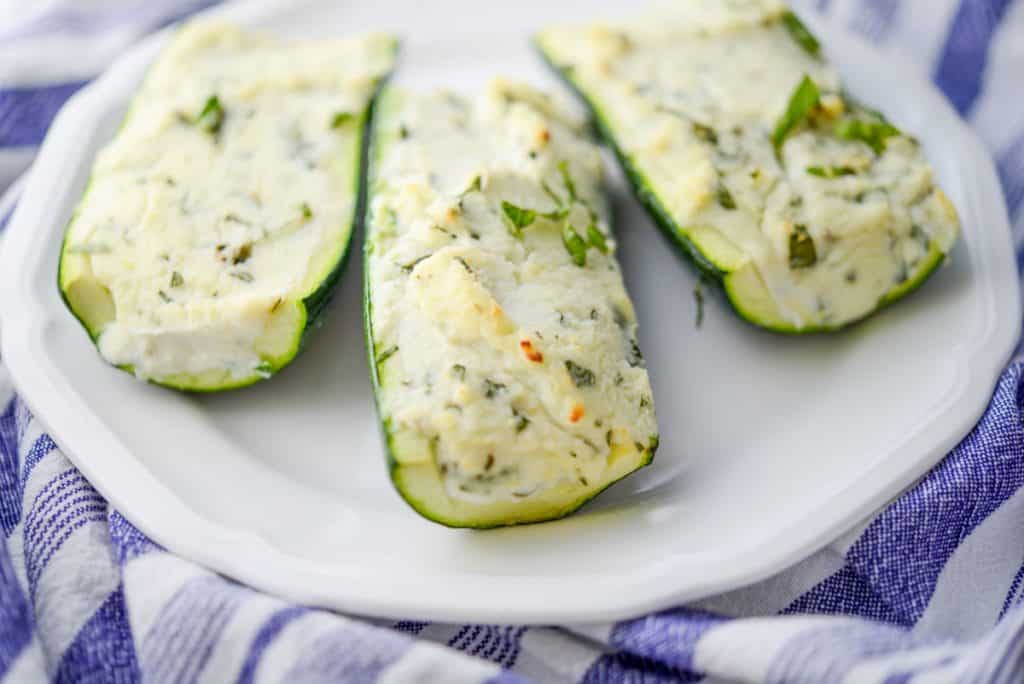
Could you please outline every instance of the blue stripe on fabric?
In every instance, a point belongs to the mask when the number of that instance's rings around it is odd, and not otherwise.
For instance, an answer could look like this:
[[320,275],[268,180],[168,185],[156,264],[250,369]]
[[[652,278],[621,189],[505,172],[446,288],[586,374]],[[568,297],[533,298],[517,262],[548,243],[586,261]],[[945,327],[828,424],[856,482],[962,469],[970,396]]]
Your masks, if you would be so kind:
[[[521,626],[475,625],[468,633],[469,639],[460,638],[461,644],[453,645],[455,638],[449,643],[454,647],[471,655],[492,661],[504,668],[509,668],[513,667],[519,656],[521,648],[521,640],[527,629]],[[459,636],[466,636],[467,632],[464,627]]]
[[850,22],[850,27],[873,42],[880,42],[885,39],[897,24],[896,17],[902,9],[902,0],[862,0],[858,6],[858,12]]
[[894,611],[884,599],[875,592],[871,584],[854,569],[847,566],[823,580],[793,602],[783,610],[781,614],[824,614],[853,616],[906,626],[911,624],[907,619]]
[[67,100],[78,90],[85,85],[87,81],[77,81],[68,83],[30,88],[10,88],[0,89],[0,148],[34,146],[41,143],[54,117]]
[[1023,563],[1016,573],[1007,592],[1004,602],[999,615],[1000,621],[1014,605],[1021,602],[1022,596],[1020,592],[1022,581],[1024,581],[1024,565]]
[[708,630],[729,620],[721,616],[686,608],[679,608],[615,624],[609,638],[610,645],[633,655],[658,661],[680,670],[692,670],[694,653],[698,642]]
[[997,164],[1010,216],[1015,221],[1018,214],[1024,206],[1024,131],[1023,129],[1013,143],[999,156]]
[[581,679],[581,684],[633,683],[638,684],[676,684],[700,681],[704,677],[697,673],[682,671],[672,668],[661,662],[634,656],[628,653],[616,653],[601,656],[588,668]]
[[26,570],[30,587],[30,593],[34,602],[38,587],[39,579],[53,557],[63,546],[71,536],[87,524],[103,522],[106,516],[106,505],[89,505],[72,512],[68,519],[63,521],[61,526],[62,530],[54,542],[43,550],[33,554],[26,553]]
[[151,551],[163,551],[162,547],[148,538],[117,511],[111,511],[108,520],[108,529],[118,562],[122,565],[135,558]]
[[32,639],[33,621],[32,611],[17,579],[7,547],[6,538],[0,538],[0,679],[2,679],[13,663]]
[[17,204],[16,202],[10,207],[11,208],[0,215],[0,233],[4,232],[9,224],[13,216]]
[[261,627],[254,638],[242,666],[238,679],[236,684],[250,684],[254,682],[256,670],[266,649],[287,625],[307,613],[308,609],[302,606],[288,606],[274,613]]
[[[27,481],[36,465],[46,456],[53,451],[57,449],[56,445],[48,435],[42,434],[35,442],[26,454],[25,462],[22,468],[21,481],[22,490],[23,492]],[[65,472],[75,472],[73,469]],[[39,498],[37,494],[36,501]]]
[[394,631],[382,629],[344,619],[341,623],[320,636],[310,645],[302,649],[296,661],[281,680],[286,682],[375,682],[382,672],[397,661],[414,644],[413,640]]
[[805,681],[810,682],[842,682],[849,672],[868,658],[876,657],[917,647],[924,643],[902,629],[882,626],[864,621],[850,621],[835,625],[815,625],[797,633],[787,640],[775,656],[764,680],[771,682]]
[[151,31],[173,23],[190,14],[217,4],[218,0],[194,0],[190,3],[180,0],[164,1],[165,7],[158,7],[161,3],[154,0],[147,0],[142,6],[142,11],[137,10],[133,11],[123,6],[104,12],[85,12],[72,9],[46,13],[34,22],[0,34],[0,40],[11,43],[48,34],[72,34],[87,35],[118,27],[123,27],[127,24]]
[[5,537],[9,536],[21,517],[22,490],[19,486],[18,470],[19,466],[17,428],[15,412],[16,400],[11,398],[0,417],[0,527]]
[[846,554],[847,565],[868,583],[881,600],[891,607],[901,623],[916,623],[923,613],[933,592],[939,575],[949,558],[966,536],[1024,485],[1024,422],[1020,419],[1024,404],[1024,364],[1018,362],[1010,365],[999,380],[992,402],[975,428],[951,453],[947,458],[921,481],[882,512]]
[[407,621],[398,621],[392,628],[398,631],[408,633],[413,635],[417,635],[430,624],[429,622]]
[[992,38],[1012,0],[961,0],[933,78],[961,114],[968,114],[980,94],[986,69]]
[[141,680],[126,608],[123,586],[118,586],[80,630],[72,643],[62,656],[55,680],[58,684],[71,684],[83,682],[108,682],[118,684],[132,684]]
[[142,642],[142,661],[149,681],[174,683],[195,681],[200,675],[229,621],[250,590],[218,576],[200,576],[183,584],[163,608],[159,617],[150,628]]

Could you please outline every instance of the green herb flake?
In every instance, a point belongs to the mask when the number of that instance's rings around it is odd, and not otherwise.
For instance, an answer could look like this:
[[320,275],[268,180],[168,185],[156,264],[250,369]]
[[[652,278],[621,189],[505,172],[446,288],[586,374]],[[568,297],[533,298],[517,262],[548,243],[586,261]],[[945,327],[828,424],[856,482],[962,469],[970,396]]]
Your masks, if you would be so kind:
[[596,381],[595,374],[590,370],[577,364],[570,360],[565,360],[565,366],[574,385],[578,388],[592,387]]
[[516,422],[515,429],[517,434],[523,432],[529,425],[531,421],[527,417],[520,414],[516,414]]
[[172,301],[170,297],[162,290],[158,290],[158,295],[163,302],[165,303],[169,303]]
[[576,187],[570,173],[568,160],[563,160],[558,165],[558,169],[562,177],[566,190],[568,193],[570,202],[575,202],[578,197],[576,190]]
[[309,204],[305,202],[303,202],[300,207],[301,212],[303,220],[310,220],[313,216],[313,212]]
[[407,273],[411,273],[418,264],[430,256],[429,254],[420,257],[412,261],[400,266],[403,272]]
[[567,221],[563,224],[562,235],[563,243],[570,255],[573,262],[578,266],[583,268],[586,264],[586,258],[587,244],[571,224]]
[[833,129],[836,136],[844,140],[862,142],[868,145],[877,155],[881,155],[887,147],[887,140],[892,137],[901,135],[901,131],[879,115],[879,121],[851,118],[840,120]]
[[399,137],[404,140],[409,138],[411,134],[409,128],[405,124],[401,124],[399,128]]
[[203,130],[212,135],[216,136],[220,133],[225,117],[225,113],[223,108],[217,95],[213,95],[208,98],[199,114],[192,122]]
[[791,96],[786,110],[778,122],[772,134],[772,141],[777,153],[781,148],[786,139],[796,128],[802,122],[807,118],[819,103],[821,94],[819,88],[811,78],[805,75]]
[[472,182],[462,194],[464,195],[468,194],[472,192],[482,192],[482,177],[478,175],[474,177]]
[[397,352],[399,348],[396,344],[380,353],[376,358],[376,362],[378,365],[382,364]]
[[457,256],[453,258],[459,262],[468,273],[473,274],[475,273],[473,269],[469,264],[462,256]]
[[817,255],[815,245],[805,226],[801,225],[797,225],[794,230],[789,239],[789,268],[794,269],[807,268],[813,266],[817,261]]
[[724,183],[720,183],[717,192],[717,198],[720,205],[727,210],[736,210],[737,205],[733,196]]
[[821,46],[818,40],[794,12],[787,10],[782,16],[782,22],[793,38],[807,53],[815,57],[820,57],[821,51]]
[[854,168],[847,166],[841,166],[821,167],[814,166],[806,168],[808,174],[822,178],[832,179],[844,176],[854,175],[858,172]]
[[252,249],[252,243],[245,243],[239,247],[232,258],[232,265],[237,265],[245,262],[251,257]]
[[695,136],[699,139],[716,146],[718,142],[718,137],[716,132],[712,127],[696,122],[692,122],[692,128]]
[[243,271],[233,271],[228,273],[230,276],[244,282],[249,283],[254,282],[254,277],[251,273]]
[[598,229],[596,224],[592,222],[587,229],[587,239],[590,245],[594,247],[603,254],[609,254],[609,249],[604,234]]
[[533,224],[536,218],[536,211],[521,208],[506,201],[502,201],[502,210],[506,225],[510,233],[518,239],[522,239],[522,230],[527,227]]
[[466,367],[461,364],[456,364],[452,366],[452,372],[460,381],[464,381],[466,376]]
[[[642,409],[650,407],[652,402],[650,397],[646,395],[641,395],[639,403],[639,407]],[[642,450],[641,446],[638,450]]]
[[506,385],[489,379],[484,379],[484,389],[485,397],[492,400],[498,393],[506,389]]
[[178,272],[174,271],[171,276],[170,281],[170,287],[175,288],[182,286],[184,282],[183,276]]
[[341,111],[334,114],[331,119],[330,124],[330,129],[338,129],[343,125],[355,119],[355,116],[352,112]]

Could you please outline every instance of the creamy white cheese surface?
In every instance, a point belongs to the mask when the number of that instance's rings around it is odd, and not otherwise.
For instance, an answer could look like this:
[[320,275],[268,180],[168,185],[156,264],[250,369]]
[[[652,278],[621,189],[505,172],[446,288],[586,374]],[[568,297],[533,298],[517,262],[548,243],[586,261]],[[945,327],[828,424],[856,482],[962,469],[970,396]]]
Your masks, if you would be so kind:
[[84,302],[90,297],[108,297],[108,304],[87,303],[78,308],[106,309],[107,315],[94,314],[99,351],[111,364],[131,366],[138,377],[188,384],[196,377],[227,384],[264,372],[293,355],[305,323],[304,298],[315,292],[340,259],[348,240],[356,202],[362,126],[368,103],[393,62],[394,40],[388,36],[372,35],[351,39],[290,43],[221,23],[195,22],[181,29],[153,65],[117,136],[98,156],[88,189],[67,234],[61,284]]
[[523,500],[555,487],[585,490],[606,480],[616,458],[635,458],[656,445],[657,430],[649,380],[637,344],[635,315],[615,259],[606,203],[601,192],[602,164],[598,149],[583,136],[581,124],[541,93],[519,84],[497,81],[472,101],[446,92],[426,96],[391,90],[382,99],[373,164],[367,261],[373,338],[380,383],[378,402],[392,441],[392,454],[402,462],[436,462],[449,497],[469,501]]
[[[836,327],[869,314],[889,295],[931,268],[953,244],[960,228],[955,210],[939,189],[917,142],[844,93],[838,73],[824,60],[823,51],[781,2],[770,0],[680,0],[629,24],[557,28],[541,33],[540,45],[594,103],[623,153],[679,227],[724,272],[753,267],[774,311],[746,313],[778,317],[773,326],[795,329]],[[781,140],[773,139],[804,78],[814,83],[821,97]]]

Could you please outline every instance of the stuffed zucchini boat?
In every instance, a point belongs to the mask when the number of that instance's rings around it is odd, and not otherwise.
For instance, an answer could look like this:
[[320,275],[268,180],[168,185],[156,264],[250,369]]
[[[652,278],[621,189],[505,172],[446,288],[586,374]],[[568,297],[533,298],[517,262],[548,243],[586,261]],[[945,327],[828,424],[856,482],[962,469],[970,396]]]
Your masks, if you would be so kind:
[[588,103],[601,130],[656,222],[704,272],[722,284],[734,309],[751,323],[780,332],[795,333],[835,330],[859,320],[915,289],[942,263],[960,233],[957,212],[936,184],[918,143],[883,117],[843,92],[840,78],[824,57],[818,40],[784,4],[775,0],[732,2],[686,0],[625,25],[551,28],[535,38],[542,53]]
[[637,343],[635,314],[615,258],[616,243],[610,231],[608,207],[601,191],[602,164],[598,149],[584,137],[582,124],[533,88],[497,80],[475,100],[448,93],[421,95],[390,89],[381,96],[372,149],[365,271],[365,319],[373,381],[388,452],[391,478],[402,497],[421,515],[447,526],[485,528],[565,517],[610,485],[651,461],[658,441],[651,387]]
[[66,231],[59,267],[59,288],[68,306],[85,327],[105,361],[154,383],[190,391],[216,391],[247,385],[274,374],[293,359],[321,315],[341,274],[357,212],[365,136],[374,95],[393,65],[397,41],[382,34],[344,40],[285,42],[217,22],[194,22],[181,29],[153,65],[114,140],[98,154],[87,190]]

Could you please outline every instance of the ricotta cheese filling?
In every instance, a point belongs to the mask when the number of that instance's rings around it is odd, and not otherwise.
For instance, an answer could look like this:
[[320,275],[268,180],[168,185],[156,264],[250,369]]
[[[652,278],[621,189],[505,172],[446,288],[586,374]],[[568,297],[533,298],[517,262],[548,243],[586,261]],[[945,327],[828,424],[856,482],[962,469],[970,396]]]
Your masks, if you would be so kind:
[[337,265],[347,244],[355,209],[362,128],[368,104],[393,61],[394,40],[377,34],[351,39],[291,43],[216,22],[195,22],[182,28],[153,65],[116,138],[98,155],[87,192],[70,226],[64,247],[73,298],[76,279],[110,300],[102,320],[86,321],[104,358],[112,364],[131,367],[139,378],[162,380],[210,375],[228,383],[262,374],[294,355],[307,316],[301,301],[314,292]]
[[435,462],[449,497],[469,501],[523,500],[551,488],[585,489],[604,482],[614,460],[652,453],[658,439],[650,384],[637,343],[637,322],[615,258],[616,242],[610,231],[608,208],[601,191],[602,161],[597,148],[583,136],[581,123],[542,93],[519,84],[498,80],[473,101],[448,92],[420,95],[391,90],[383,96],[377,127],[371,187],[368,269],[371,325],[379,382],[378,401],[398,463]]
[[837,326],[871,313],[888,294],[935,264],[952,246],[960,229],[956,211],[939,189],[917,142],[844,92],[839,76],[823,57],[821,45],[790,11],[778,0],[683,0],[629,24],[555,28],[539,36],[546,51],[593,100],[622,149],[678,225],[699,247],[711,232],[717,253],[706,255],[726,272],[754,266],[779,315],[794,329]]

